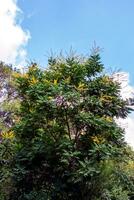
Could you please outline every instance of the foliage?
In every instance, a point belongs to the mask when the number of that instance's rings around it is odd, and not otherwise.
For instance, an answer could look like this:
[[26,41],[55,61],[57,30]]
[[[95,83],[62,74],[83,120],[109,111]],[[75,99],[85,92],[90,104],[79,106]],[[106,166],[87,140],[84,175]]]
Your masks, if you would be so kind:
[[49,68],[43,71],[35,64],[30,67],[27,73],[17,75],[18,93],[21,99],[21,106],[18,115],[19,119],[13,130],[15,135],[16,142],[14,146],[14,153],[11,165],[12,173],[12,180],[13,186],[9,196],[9,200],[34,200],[38,199],[57,200],[77,199],[86,200],[115,200],[128,199],[128,195],[134,190],[133,183],[123,166],[125,166],[126,145],[124,141],[124,131],[116,124],[115,119],[119,117],[126,118],[130,110],[126,103],[120,96],[120,88],[119,84],[115,82],[107,75],[103,73],[104,67],[100,62],[100,58],[98,54],[94,54],[87,58],[82,59],[74,56],[63,58],[49,59]]
[[11,189],[11,178],[10,180],[11,171],[9,165],[11,161],[13,154],[14,134],[14,133],[11,129],[15,122],[15,114],[17,107],[18,109],[19,101],[17,96],[17,92],[15,87],[15,83],[14,79],[13,74],[16,73],[12,68],[12,66],[7,65],[1,62],[0,65],[0,200],[5,199],[7,195]]
[[0,65],[0,128],[3,130],[7,130],[13,125],[12,114],[15,106],[14,105],[15,102],[12,101],[15,100],[17,96],[15,85],[15,81],[14,80],[13,75],[15,72],[12,68],[12,66],[7,65],[1,62]]

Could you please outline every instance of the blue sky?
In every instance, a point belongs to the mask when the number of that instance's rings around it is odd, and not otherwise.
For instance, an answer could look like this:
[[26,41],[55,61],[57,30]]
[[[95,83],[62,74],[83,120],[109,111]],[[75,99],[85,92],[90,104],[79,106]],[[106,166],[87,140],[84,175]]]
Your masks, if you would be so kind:
[[22,25],[23,29],[30,31],[31,37],[27,45],[28,57],[29,60],[35,60],[45,66],[47,58],[45,55],[52,49],[53,51],[57,53],[61,50],[65,51],[69,51],[71,45],[79,53],[85,54],[90,53],[90,50],[94,42],[104,50],[101,53],[102,57],[102,61],[107,68],[111,67],[114,69],[121,69],[122,71],[126,71],[130,73],[130,82],[134,85],[134,34],[134,0],[63,0],[18,0],[18,5],[23,12],[23,18]]

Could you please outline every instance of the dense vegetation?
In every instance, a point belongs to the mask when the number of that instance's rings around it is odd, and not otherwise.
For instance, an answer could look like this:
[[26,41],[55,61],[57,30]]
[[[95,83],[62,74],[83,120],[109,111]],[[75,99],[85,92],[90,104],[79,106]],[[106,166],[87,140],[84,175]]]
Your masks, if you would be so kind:
[[[12,108],[11,116],[14,120],[8,130],[3,129],[1,135],[1,142],[0,146],[1,150],[1,173],[0,191],[2,200],[69,200],[128,200],[133,193],[134,189],[134,153],[127,145],[124,140],[124,131],[116,124],[115,119],[119,117],[126,118],[130,110],[127,104],[120,96],[120,85],[104,72],[104,67],[101,62],[98,54],[94,54],[86,58],[82,58],[74,56],[55,58],[51,57],[48,61],[48,68],[43,71],[36,64],[32,64],[27,72],[23,74],[12,71],[12,86],[15,92],[13,93],[11,103],[17,102],[17,107]],[[3,109],[8,108],[4,105]]]

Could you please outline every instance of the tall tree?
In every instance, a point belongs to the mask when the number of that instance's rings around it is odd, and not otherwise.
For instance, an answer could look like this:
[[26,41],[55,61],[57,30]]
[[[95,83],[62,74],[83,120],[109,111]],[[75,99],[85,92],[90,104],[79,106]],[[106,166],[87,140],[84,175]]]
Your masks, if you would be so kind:
[[120,88],[119,84],[115,82],[107,75],[103,73],[104,67],[100,61],[100,57],[97,53],[87,58],[82,58],[71,56],[64,58],[50,58],[48,62],[49,66],[47,70],[41,71],[36,64],[32,65],[27,73],[21,75],[17,78],[18,92],[21,97],[21,106],[19,115],[20,120],[16,125],[14,130],[17,141],[16,152],[14,156],[12,165],[14,189],[10,195],[10,200],[50,199],[55,200],[79,199],[83,200],[116,199],[128,200],[128,193],[132,186],[131,182],[129,188],[126,185],[123,177],[119,170],[119,163],[123,162],[123,155],[125,151],[124,132],[116,123],[114,119],[119,117],[126,118],[130,110],[127,106],[127,102],[122,99],[120,95]]

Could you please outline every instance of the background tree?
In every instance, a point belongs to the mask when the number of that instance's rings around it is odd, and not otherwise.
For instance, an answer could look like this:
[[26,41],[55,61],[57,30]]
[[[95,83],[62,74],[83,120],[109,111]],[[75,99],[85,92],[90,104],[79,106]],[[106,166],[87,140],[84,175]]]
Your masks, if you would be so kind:
[[14,77],[13,75],[17,73],[12,68],[12,66],[4,64],[2,61],[0,64],[0,198],[1,200],[5,199],[11,187],[10,175],[11,173],[9,166],[13,153],[14,134],[11,130],[11,129],[15,122],[17,118],[15,116],[15,112],[17,111],[19,103],[18,96],[16,91]]
[[48,62],[49,66],[47,70],[41,71],[36,64],[32,65],[27,73],[21,75],[17,78],[18,92],[21,98],[21,104],[19,116],[20,120],[16,125],[14,129],[15,135],[17,142],[15,153],[12,164],[12,169],[13,175],[12,177],[14,188],[10,195],[10,200],[55,199],[73,199],[89,200],[110,199],[127,200],[130,192],[133,191],[133,183],[128,177],[124,178],[123,171],[119,165],[124,162],[124,153],[126,153],[124,138],[124,132],[116,123],[114,119],[119,117],[126,118],[130,110],[127,106],[127,102],[122,99],[120,95],[120,88],[119,84],[115,82],[107,75],[103,73],[104,68],[97,53],[87,58],[83,59],[75,56],[71,56],[64,58],[50,58]]

